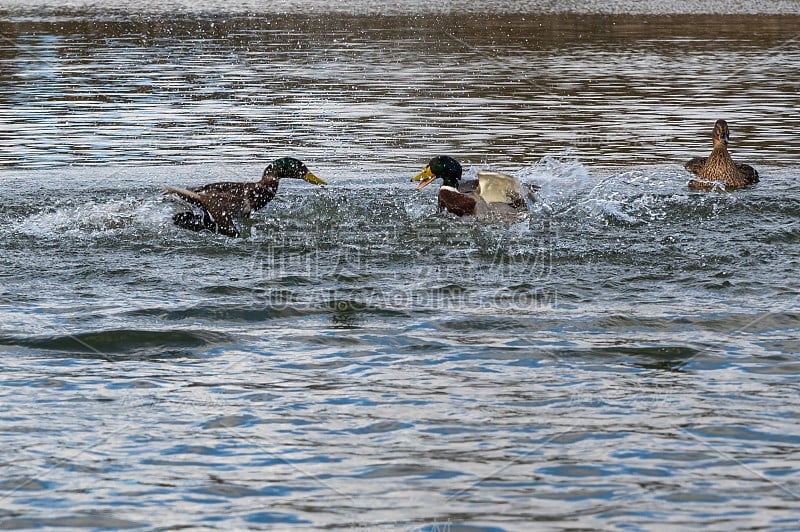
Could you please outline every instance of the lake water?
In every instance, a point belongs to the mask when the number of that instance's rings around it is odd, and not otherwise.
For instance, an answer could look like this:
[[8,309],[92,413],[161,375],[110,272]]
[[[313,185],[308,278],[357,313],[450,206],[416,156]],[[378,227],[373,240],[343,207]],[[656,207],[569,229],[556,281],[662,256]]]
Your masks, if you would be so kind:
[[[800,282],[800,136],[800,2],[563,2],[359,2],[345,8],[329,2],[113,2],[105,4],[0,1],[0,361],[0,529],[95,529],[570,530],[796,530],[800,519]],[[254,216],[243,239],[183,231],[170,223],[177,206],[161,195],[162,184],[189,186],[221,180],[257,180],[267,163],[286,154],[301,158],[328,187],[286,180],[274,201]],[[409,179],[438,153],[459,157],[470,175],[488,166],[541,186],[530,218],[494,223],[437,215],[434,186],[417,193]],[[709,153],[715,119],[729,120],[732,157],[757,167],[762,180],[755,188],[727,194],[690,192],[683,161]]]

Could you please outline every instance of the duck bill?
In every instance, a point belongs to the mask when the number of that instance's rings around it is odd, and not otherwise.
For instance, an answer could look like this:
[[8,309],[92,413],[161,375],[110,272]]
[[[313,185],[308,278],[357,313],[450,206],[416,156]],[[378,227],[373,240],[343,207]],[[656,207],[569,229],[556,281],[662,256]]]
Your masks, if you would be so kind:
[[325,185],[326,183],[321,179],[316,176],[312,173],[308,172],[303,176],[303,180],[316,185]]
[[424,178],[415,189],[418,191],[424,188],[436,180],[436,176],[430,176],[432,177]]
[[424,179],[434,177],[434,175],[430,168],[430,166],[426,166],[426,167],[422,172],[415,176],[410,180],[413,182],[420,181]]
[[420,173],[412,178],[411,182],[421,181],[415,190],[420,190],[424,188],[434,181],[436,177],[431,170],[430,166],[426,166],[426,168]]

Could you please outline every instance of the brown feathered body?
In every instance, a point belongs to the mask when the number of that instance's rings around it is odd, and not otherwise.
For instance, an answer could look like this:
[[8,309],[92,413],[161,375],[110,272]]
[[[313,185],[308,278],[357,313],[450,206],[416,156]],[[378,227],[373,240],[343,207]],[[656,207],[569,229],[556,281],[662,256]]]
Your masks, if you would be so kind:
[[201,208],[203,212],[199,215],[192,213],[177,213],[174,220],[181,227],[196,230],[206,229],[228,236],[236,237],[240,235],[238,225],[240,221],[249,217],[252,212],[264,207],[276,196],[279,180],[273,176],[265,175],[261,181],[256,183],[222,182],[186,189],[169,186],[164,187],[167,193],[174,193],[186,201]]
[[438,208],[459,216],[513,215],[528,212],[527,204],[522,194],[523,189],[527,190],[529,198],[534,201],[533,194],[538,187],[520,183],[511,176],[497,172],[482,170],[478,172],[478,179],[459,182],[457,189],[446,185],[441,186],[438,195]]
[[534,192],[539,188],[534,185],[520,183],[512,176],[497,172],[482,170],[478,172],[477,179],[462,181],[462,166],[450,156],[436,156],[430,160],[424,171],[414,177],[411,181],[421,181],[416,190],[424,188],[437,179],[442,179],[443,183],[438,192],[438,207],[440,211],[447,211],[458,216],[481,216],[490,215],[513,216],[529,211],[524,195],[534,202]]
[[264,171],[260,181],[255,183],[241,182],[219,182],[193,188],[184,188],[165,186],[166,193],[173,194],[198,207],[201,212],[180,212],[173,216],[174,223],[180,227],[196,231],[206,230],[234,237],[240,236],[239,223],[253,212],[266,206],[276,195],[280,178],[301,179],[313,184],[324,185],[324,181],[312,174],[303,162],[290,156],[273,161]]
[[738,164],[733,161],[727,149],[729,138],[729,131],[727,123],[723,120],[718,120],[715,125],[713,136],[713,148],[711,154],[707,157],[696,157],[686,163],[685,168],[700,179],[691,179],[688,184],[690,188],[697,190],[712,190],[716,189],[733,190],[750,186],[758,182],[759,178],[757,171],[748,164]]

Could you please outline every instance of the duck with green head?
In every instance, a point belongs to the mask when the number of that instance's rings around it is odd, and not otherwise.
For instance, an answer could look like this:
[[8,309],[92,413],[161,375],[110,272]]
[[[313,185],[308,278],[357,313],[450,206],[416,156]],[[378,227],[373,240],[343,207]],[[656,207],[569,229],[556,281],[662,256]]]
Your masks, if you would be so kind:
[[713,148],[709,157],[695,157],[686,163],[685,168],[695,175],[700,179],[691,179],[687,185],[691,188],[697,190],[732,190],[750,186],[760,181],[757,171],[748,164],[738,164],[733,161],[727,149],[730,137],[728,123],[721,119],[716,121],[713,132]]
[[448,156],[436,156],[430,160],[426,168],[411,180],[420,182],[416,190],[420,190],[438,179],[443,179],[438,194],[438,210],[445,210],[459,216],[483,216],[489,214],[516,214],[528,211],[523,194],[523,189],[531,200],[537,187],[520,183],[510,175],[484,170],[478,172],[478,180],[462,181],[462,168],[458,161]]
[[200,208],[200,214],[191,211],[178,213],[173,216],[173,222],[180,227],[196,231],[207,230],[233,237],[240,236],[239,224],[241,220],[248,218],[252,212],[262,208],[274,198],[281,178],[301,179],[313,184],[324,185],[324,181],[312,174],[303,162],[295,158],[285,157],[274,161],[265,169],[260,182],[220,182],[187,189],[165,185],[165,193],[174,194],[183,200]]

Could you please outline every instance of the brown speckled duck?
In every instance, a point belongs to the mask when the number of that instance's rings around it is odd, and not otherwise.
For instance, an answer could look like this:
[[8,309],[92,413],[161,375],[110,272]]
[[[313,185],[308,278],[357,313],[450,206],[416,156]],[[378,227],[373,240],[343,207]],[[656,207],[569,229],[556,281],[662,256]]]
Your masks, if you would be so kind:
[[691,179],[688,184],[691,189],[700,190],[733,190],[749,186],[759,182],[759,176],[754,168],[746,164],[738,164],[733,161],[728,152],[727,147],[729,139],[729,129],[726,120],[716,120],[713,133],[713,148],[709,157],[695,157],[686,163],[685,168],[696,175],[700,179]]
[[461,182],[462,166],[454,159],[447,156],[438,156],[431,159],[423,172],[414,177],[411,181],[421,181],[416,190],[420,190],[440,177],[443,181],[438,194],[438,205],[440,210],[445,210],[459,216],[484,216],[490,214],[498,214],[502,215],[523,213],[528,210],[523,194],[524,190],[530,198],[537,186],[520,184],[514,177],[501,173],[483,170],[479,171],[477,180]]
[[173,221],[177,226],[195,231],[208,230],[228,236],[235,237],[240,236],[239,222],[243,219],[249,218],[250,213],[266,206],[276,195],[280,179],[285,178],[302,179],[311,183],[321,185],[326,184],[309,171],[303,162],[297,159],[286,157],[274,161],[265,169],[261,181],[253,183],[229,182],[214,183],[189,189],[170,186],[164,186],[166,194],[174,194],[186,201],[201,208],[201,214],[189,211],[176,213],[173,217]]

